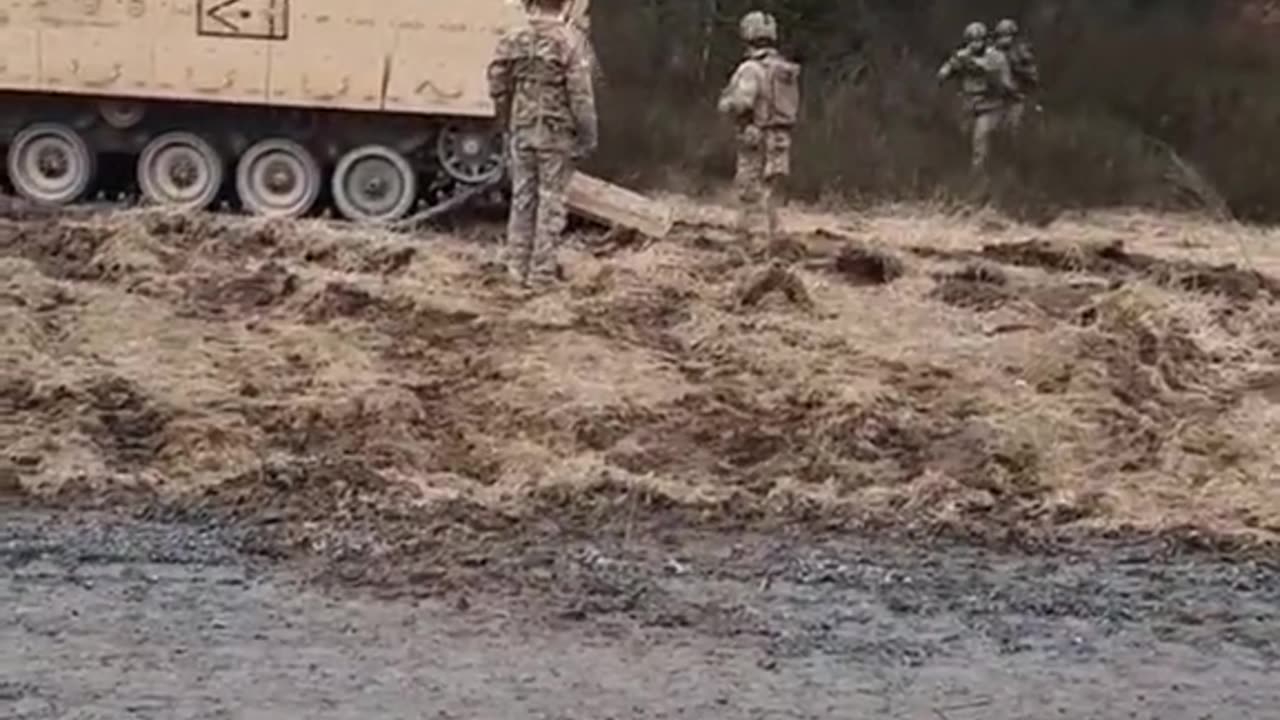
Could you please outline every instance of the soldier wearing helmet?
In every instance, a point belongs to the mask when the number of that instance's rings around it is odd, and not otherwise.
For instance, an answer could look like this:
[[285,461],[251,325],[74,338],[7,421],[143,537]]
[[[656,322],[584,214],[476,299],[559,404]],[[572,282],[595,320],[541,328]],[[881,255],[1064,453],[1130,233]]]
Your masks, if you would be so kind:
[[939,78],[945,80],[960,69],[963,64],[970,59],[980,57],[987,48],[989,39],[988,27],[980,21],[975,21],[968,24],[963,31],[963,42],[956,52],[942,67],[939,72]]
[[1009,109],[1017,94],[1008,57],[990,42],[986,25],[980,22],[972,22],[965,28],[963,45],[943,64],[938,73],[939,82],[943,82],[954,77],[959,78],[972,136],[972,163],[975,169],[984,167],[989,153],[991,137],[996,131],[1009,124]]
[[782,183],[790,174],[791,134],[798,117],[800,97],[799,82],[800,67],[783,56],[777,48],[778,31],[776,20],[767,13],[755,11],[743,16],[739,25],[740,34],[747,47],[746,58],[736,69],[720,96],[718,110],[733,120],[737,127],[737,163],[735,180],[740,206],[740,227],[745,234],[751,235],[759,215],[763,213],[768,235],[772,238],[779,225],[778,209]]
[[502,36],[488,69],[489,90],[498,118],[510,144],[508,156],[511,181],[511,203],[507,237],[502,253],[507,270],[521,286],[550,283],[560,274],[555,256],[567,218],[566,194],[576,161],[596,149],[598,125],[590,66],[578,33],[564,21],[565,0],[524,0],[528,16]]
[[1019,37],[1020,28],[1015,20],[1007,18],[1000,20],[995,29],[996,45],[1008,58],[1014,81],[1017,87],[1017,96],[1010,109],[1010,122],[1014,128],[1020,127],[1028,96],[1038,89],[1040,81],[1039,70],[1030,44]]

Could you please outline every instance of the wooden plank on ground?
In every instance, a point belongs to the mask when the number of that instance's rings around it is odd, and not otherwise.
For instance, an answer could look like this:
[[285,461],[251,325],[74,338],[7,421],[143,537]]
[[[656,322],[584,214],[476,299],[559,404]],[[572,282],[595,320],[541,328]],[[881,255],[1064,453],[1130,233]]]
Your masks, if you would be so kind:
[[568,188],[567,203],[570,209],[581,216],[606,224],[628,228],[655,239],[663,239],[668,235],[674,223],[674,212],[669,206],[622,187],[580,172],[576,172]]

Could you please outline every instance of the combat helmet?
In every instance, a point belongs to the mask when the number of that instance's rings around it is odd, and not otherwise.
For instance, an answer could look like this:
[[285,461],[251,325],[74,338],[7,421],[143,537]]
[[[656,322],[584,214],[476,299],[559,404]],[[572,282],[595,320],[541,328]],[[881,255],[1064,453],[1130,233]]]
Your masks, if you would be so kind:
[[740,21],[739,28],[741,38],[749,44],[777,42],[778,32],[776,19],[770,14],[760,11],[753,11],[744,16]]
[[519,0],[519,4],[524,8],[526,12],[531,12],[540,7],[552,10],[564,11],[568,9],[568,4],[567,0]]
[[1020,28],[1014,19],[1006,18],[999,21],[995,28],[995,35],[1002,38],[1016,36],[1019,32]]
[[988,30],[986,25],[979,21],[974,21],[967,25],[963,34],[963,38],[966,43],[976,43],[986,41],[988,34]]

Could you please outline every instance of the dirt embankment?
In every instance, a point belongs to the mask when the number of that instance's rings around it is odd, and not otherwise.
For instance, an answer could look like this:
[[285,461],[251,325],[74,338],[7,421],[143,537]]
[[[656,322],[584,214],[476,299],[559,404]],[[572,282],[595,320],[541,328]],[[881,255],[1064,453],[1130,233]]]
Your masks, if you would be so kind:
[[490,532],[528,521],[583,527],[677,514],[700,522],[742,524],[802,520],[817,527],[877,526],[956,531],[988,539],[1113,531],[1168,532],[1268,541],[1279,535],[1280,327],[1274,275],[1141,251],[1146,236],[1130,232],[1124,244],[1082,242],[1069,222],[1034,237],[964,219],[874,219],[852,231],[799,233],[767,248],[741,248],[713,223],[687,226],[670,243],[598,243],[584,235],[567,286],[541,296],[522,296],[486,264],[497,229],[483,228],[471,237],[406,238],[325,226],[132,213],[104,219],[6,221],[0,232],[0,480],[37,495],[82,499],[143,491],[168,512],[233,513],[318,548],[324,526],[342,525],[383,550],[422,548],[462,531]]

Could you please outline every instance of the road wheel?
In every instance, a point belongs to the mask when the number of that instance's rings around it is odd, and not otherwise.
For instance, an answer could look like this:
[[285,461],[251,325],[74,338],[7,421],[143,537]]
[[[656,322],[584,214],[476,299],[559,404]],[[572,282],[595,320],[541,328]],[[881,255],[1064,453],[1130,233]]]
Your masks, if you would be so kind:
[[357,222],[376,224],[394,221],[404,216],[414,204],[417,190],[417,179],[408,161],[398,152],[381,145],[368,145],[351,150],[340,159],[333,173],[332,190],[335,204],[344,217]]
[[481,184],[496,178],[503,171],[503,139],[501,134],[487,126],[476,124],[472,125],[449,125],[441,130],[436,143],[437,160],[448,175],[457,181],[468,184]]
[[236,184],[238,195],[244,208],[255,215],[280,218],[295,218],[306,214],[317,200],[323,181],[321,170],[312,153],[296,142],[279,137],[258,142],[248,149],[238,162],[236,174]]
[[145,200],[153,204],[190,210],[206,209],[216,198],[221,188],[224,176],[224,160],[210,144],[198,136],[187,132],[171,132],[156,137],[148,143],[139,157],[137,165],[137,179]]
[[7,159],[7,167],[10,180],[19,195],[34,202],[50,205],[65,205],[79,200],[88,190],[96,175],[96,157],[82,136],[72,128],[57,123],[36,123],[22,130],[11,141]]
[[99,116],[111,127],[122,130],[133,128],[140,124],[146,115],[146,107],[143,103],[119,100],[105,100],[98,103]]

